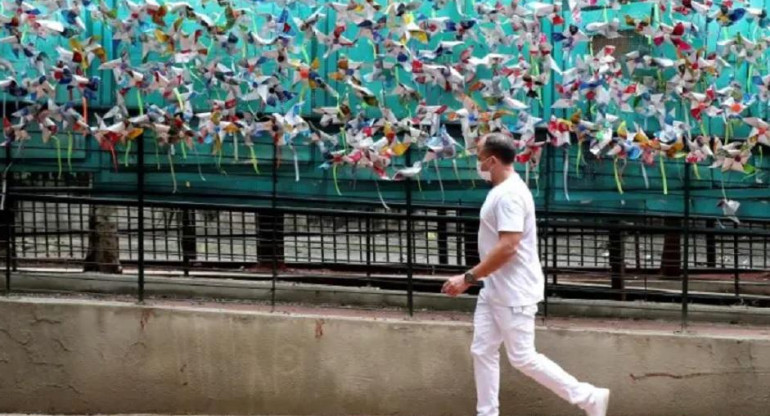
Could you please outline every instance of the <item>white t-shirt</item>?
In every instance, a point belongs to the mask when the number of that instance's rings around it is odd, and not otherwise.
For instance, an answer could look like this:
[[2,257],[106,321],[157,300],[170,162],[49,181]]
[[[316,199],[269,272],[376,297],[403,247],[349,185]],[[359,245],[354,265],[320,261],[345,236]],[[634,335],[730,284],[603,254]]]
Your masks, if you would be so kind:
[[544,278],[539,260],[534,201],[531,192],[515,171],[508,179],[494,187],[488,194],[480,211],[480,226],[478,234],[478,244],[480,256],[483,260],[499,240],[498,232],[522,232],[522,237],[516,253],[509,262],[483,280],[484,287],[480,294],[480,301],[503,306],[523,306],[534,305],[544,299]]

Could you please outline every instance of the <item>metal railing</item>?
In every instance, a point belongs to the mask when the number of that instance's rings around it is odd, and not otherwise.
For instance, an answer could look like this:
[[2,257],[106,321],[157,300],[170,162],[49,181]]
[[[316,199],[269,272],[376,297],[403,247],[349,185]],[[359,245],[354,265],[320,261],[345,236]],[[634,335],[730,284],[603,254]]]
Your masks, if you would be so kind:
[[[405,200],[385,208],[376,201],[329,201],[279,197],[276,190],[276,162],[273,158],[273,193],[254,197],[249,205],[209,204],[158,199],[144,191],[143,169],[137,169],[138,189],[131,195],[104,194],[91,189],[88,174],[64,175],[62,180],[10,172],[6,177],[1,236],[5,259],[6,291],[12,291],[11,269],[38,266],[114,271],[115,264],[136,269],[138,298],[144,299],[144,271],[151,269],[211,271],[244,270],[243,278],[273,281],[273,302],[276,283],[283,280],[334,285],[370,286],[404,291],[411,314],[414,292],[438,292],[442,281],[434,276],[461,272],[477,262],[476,234],[478,227],[478,207],[470,205],[417,203],[411,197],[413,183],[404,180]],[[722,219],[689,216],[690,196],[684,188],[685,216],[568,212],[545,205],[538,211],[539,251],[547,280],[546,297],[555,297],[681,302],[683,319],[686,323],[689,303],[740,304],[770,307],[769,262],[770,222],[757,220],[735,223]],[[98,250],[107,261],[93,255]]]

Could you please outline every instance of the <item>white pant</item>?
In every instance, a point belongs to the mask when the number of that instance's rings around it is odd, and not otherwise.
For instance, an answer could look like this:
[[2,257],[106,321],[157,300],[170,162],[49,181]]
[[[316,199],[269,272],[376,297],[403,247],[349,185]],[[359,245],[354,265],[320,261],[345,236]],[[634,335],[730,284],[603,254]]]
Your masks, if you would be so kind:
[[549,389],[568,402],[583,409],[592,402],[595,387],[589,384],[580,382],[555,363],[543,355],[536,352],[535,345],[535,316],[538,306],[514,307],[495,306],[481,301],[477,305],[474,318],[474,333],[471,351],[473,359],[477,396],[477,416],[499,416],[500,346],[504,342],[509,361],[515,368]]

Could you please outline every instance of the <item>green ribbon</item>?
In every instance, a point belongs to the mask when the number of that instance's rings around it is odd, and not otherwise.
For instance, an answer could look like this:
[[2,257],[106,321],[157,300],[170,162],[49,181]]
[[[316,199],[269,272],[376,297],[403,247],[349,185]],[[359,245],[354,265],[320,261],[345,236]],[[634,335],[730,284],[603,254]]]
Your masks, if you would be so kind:
[[124,158],[124,164],[127,168],[129,165],[129,158],[130,152],[132,145],[132,141],[128,141],[126,145],[125,153]]
[[232,135],[233,139],[233,163],[237,163],[239,160],[238,148],[238,144],[237,137],[238,133],[235,133]]
[[68,168],[71,173],[72,171],[72,166],[71,161],[73,149],[73,139],[72,132],[68,130],[68,139],[67,158]]
[[624,193],[621,182],[619,176],[617,164],[618,162],[618,158],[617,155],[614,159],[613,164],[613,169],[614,177],[617,189],[620,195]]
[[140,115],[142,116],[144,115],[143,106],[143,102],[141,92],[139,89],[135,89],[139,108]]
[[196,147],[194,145],[192,148],[196,156],[196,162],[199,175],[201,179],[201,180],[205,182],[206,180],[202,173],[202,170],[200,162],[200,157]]
[[577,146],[577,153],[575,162],[576,168],[575,166],[576,173],[576,177],[580,177],[579,173],[580,171],[580,162],[582,159],[582,143],[578,141]]
[[419,192],[422,193],[421,180],[421,175],[419,172],[416,176],[418,188]]
[[58,170],[58,178],[61,179],[62,175],[62,167],[61,150],[61,146],[60,141],[57,136],[52,136],[52,139],[55,141],[56,145],[57,160]]
[[[156,161],[156,168],[159,172],[161,168],[160,163],[159,148],[157,140],[157,138],[154,142],[155,151]],[[139,137],[141,138],[137,138],[137,140],[141,140],[143,138]]]
[[342,196],[342,194],[340,190],[338,185],[337,172],[338,165],[334,164],[332,168],[332,173],[334,185],[337,195]]
[[259,175],[260,173],[258,166],[258,161],[256,157],[253,145],[249,147],[251,158],[251,162],[253,167],[256,174]]

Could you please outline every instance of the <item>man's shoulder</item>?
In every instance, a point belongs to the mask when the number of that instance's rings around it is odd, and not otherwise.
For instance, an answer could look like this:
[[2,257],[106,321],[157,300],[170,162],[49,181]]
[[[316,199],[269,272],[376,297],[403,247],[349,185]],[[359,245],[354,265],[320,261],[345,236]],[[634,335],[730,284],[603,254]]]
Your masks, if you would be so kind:
[[498,195],[500,196],[504,195],[507,197],[511,197],[517,200],[525,201],[527,198],[531,198],[532,196],[531,192],[524,182],[521,180],[514,180],[516,179],[507,181],[500,187]]

